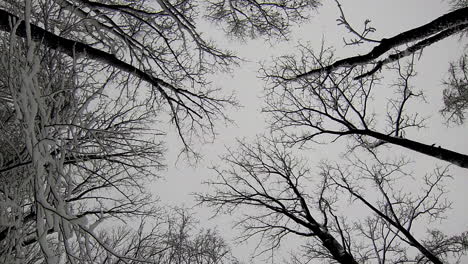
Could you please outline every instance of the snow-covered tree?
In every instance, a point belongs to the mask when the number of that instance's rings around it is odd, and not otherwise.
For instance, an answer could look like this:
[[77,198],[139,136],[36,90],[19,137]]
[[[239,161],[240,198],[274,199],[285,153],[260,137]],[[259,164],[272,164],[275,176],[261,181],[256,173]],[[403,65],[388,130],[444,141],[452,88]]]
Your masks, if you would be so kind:
[[[232,96],[223,94],[209,85],[208,74],[228,70],[238,59],[230,52],[216,47],[198,31],[196,25],[204,17],[219,24],[233,37],[286,36],[291,22],[306,19],[306,10],[317,5],[315,1],[274,1],[266,3],[253,1],[230,1],[146,0],[142,1],[26,0],[22,1],[0,1],[0,116],[1,120],[0,157],[0,261],[6,263],[61,263],[92,263],[105,253],[106,261],[125,262],[158,262],[161,257],[171,263],[174,256],[190,263],[194,257],[199,263],[219,263],[225,261],[228,250],[219,236],[211,231],[196,234],[177,246],[185,248],[168,255],[169,249],[155,251],[159,247],[169,246],[168,237],[158,242],[154,236],[159,235],[146,231],[113,233],[104,228],[114,222],[160,217],[160,209],[145,188],[146,183],[158,177],[163,164],[163,142],[165,133],[163,120],[169,120],[181,140],[184,152],[193,153],[191,141],[213,138],[216,120],[227,120],[225,108],[237,105]],[[152,230],[156,232],[175,232],[181,223],[175,220],[166,230]],[[154,243],[154,248],[144,250],[144,254],[135,246]],[[178,239],[185,238],[185,230],[179,230]],[[118,239],[127,240],[122,245]]]

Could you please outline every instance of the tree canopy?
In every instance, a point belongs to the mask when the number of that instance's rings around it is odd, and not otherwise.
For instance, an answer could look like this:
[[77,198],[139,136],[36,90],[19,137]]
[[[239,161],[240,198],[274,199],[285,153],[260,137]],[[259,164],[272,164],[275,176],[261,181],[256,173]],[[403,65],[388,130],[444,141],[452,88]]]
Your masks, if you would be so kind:
[[[0,263],[238,263],[221,233],[215,229],[200,229],[190,210],[165,206],[147,189],[148,184],[164,176],[166,165],[164,155],[169,147],[164,143],[169,134],[177,133],[183,152],[193,159],[198,154],[194,142],[206,142],[215,137],[219,123],[230,122],[230,111],[243,104],[221,87],[211,86],[211,75],[230,71],[243,62],[235,53],[211,41],[209,33],[200,31],[199,24],[208,21],[225,32],[225,37],[242,41],[257,38],[273,42],[287,39],[296,26],[309,20],[316,10],[320,12],[321,2],[312,0],[274,1],[238,0],[26,0],[0,2]],[[214,171],[215,177],[209,184],[211,192],[196,195],[201,203],[231,213],[241,208],[251,208],[237,224],[244,232],[240,240],[261,236],[262,253],[278,248],[289,235],[301,237],[301,253],[291,257],[289,262],[380,263],[441,263],[459,261],[468,248],[468,233],[447,234],[430,224],[433,220],[442,221],[450,208],[447,198],[450,164],[468,169],[468,154],[416,139],[413,135],[425,127],[426,117],[410,108],[412,103],[425,99],[423,89],[412,86],[424,49],[454,36],[465,42],[468,23],[466,1],[452,1],[452,10],[424,24],[381,39],[373,39],[375,29],[367,19],[361,31],[350,24],[343,4],[335,0],[339,24],[352,34],[345,46],[368,45],[369,52],[344,58],[334,55],[339,45],[317,49],[303,43],[289,54],[277,56],[272,63],[261,65],[260,76],[265,82],[264,112],[270,129],[252,143],[239,139],[237,149],[230,148]],[[440,86],[444,107],[438,110],[449,126],[463,126],[467,109],[466,48],[458,61],[448,64],[448,75]],[[312,164],[298,153],[309,153],[302,148],[344,142],[340,161],[323,160]],[[404,155],[388,153],[396,147],[409,153],[418,152],[444,163],[431,169],[423,176],[412,173],[413,160]],[[368,212],[362,217],[345,213],[350,206]],[[378,89],[391,89],[392,93],[382,93]],[[416,229],[427,226],[425,234]]]
[[[306,19],[307,10],[318,5],[313,1],[276,1],[265,3],[250,1],[144,1],[27,0],[23,1],[1,1],[0,8],[1,63],[2,73],[0,77],[2,131],[0,163],[1,199],[0,256],[1,262],[42,263],[120,263],[192,262],[203,263],[233,262],[228,248],[216,232],[209,230],[191,233],[192,222],[184,215],[170,214],[169,220],[160,220],[163,211],[155,196],[144,185],[159,177],[164,165],[164,136],[169,132],[163,122],[169,120],[178,134],[185,152],[194,153],[191,141],[214,137],[216,120],[227,120],[226,109],[237,104],[234,98],[209,85],[208,74],[229,70],[238,60],[231,52],[217,47],[198,30],[196,25],[203,17],[219,24],[232,36],[241,38],[262,36],[283,37],[287,34],[291,23]],[[125,223],[136,220],[141,222],[140,228],[111,229],[117,220]]]
[[[377,39],[372,37],[376,31],[369,20],[365,20],[363,29],[354,28],[345,13],[350,4],[335,1],[339,15],[336,21],[350,33],[343,43],[348,47],[362,45],[369,50],[353,56],[340,58],[335,55],[340,47],[336,42],[328,47],[324,41],[318,49],[316,43],[303,43],[288,54],[275,58],[272,63],[262,65],[261,74],[266,83],[263,111],[266,115],[270,130],[252,142],[240,139],[237,147],[229,148],[218,166],[214,167],[216,178],[207,182],[212,191],[201,193],[197,196],[201,203],[213,207],[217,213],[248,210],[236,223],[243,232],[241,238],[248,240],[258,237],[262,255],[277,249],[291,237],[300,239],[300,249],[293,250],[289,262],[294,263],[460,263],[467,249],[467,232],[463,230],[451,235],[445,234],[435,222],[444,220],[452,205],[447,199],[451,165],[467,169],[468,154],[448,149],[441,142],[434,144],[421,141],[417,135],[432,132],[427,127],[428,113],[416,111],[413,105],[426,100],[426,87],[414,86],[420,58],[426,56],[425,49],[450,37],[458,37],[460,42],[466,41],[468,10],[463,1],[454,2],[454,9],[414,28],[409,28],[395,35]],[[465,59],[467,51],[464,47],[459,61],[449,63],[448,78],[436,86],[443,97],[444,108],[438,109],[446,119],[441,125],[454,125],[462,126],[466,110],[463,90],[467,88]],[[431,157],[432,162],[445,161],[430,170],[413,170],[418,159],[412,153],[417,152]],[[334,160],[319,160],[321,153],[331,150],[334,143],[341,146],[341,154]]]

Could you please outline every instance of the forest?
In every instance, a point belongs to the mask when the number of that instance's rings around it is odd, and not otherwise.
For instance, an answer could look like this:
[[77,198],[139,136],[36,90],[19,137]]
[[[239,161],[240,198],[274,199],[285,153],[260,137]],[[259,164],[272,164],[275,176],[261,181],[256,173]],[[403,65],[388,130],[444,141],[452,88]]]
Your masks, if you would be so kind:
[[394,6],[387,1],[299,0],[0,0],[0,263],[54,264],[65,263],[80,264],[155,263],[159,264],[324,263],[466,263],[468,247],[468,195],[468,147],[466,118],[468,113],[468,0],[395,1]]

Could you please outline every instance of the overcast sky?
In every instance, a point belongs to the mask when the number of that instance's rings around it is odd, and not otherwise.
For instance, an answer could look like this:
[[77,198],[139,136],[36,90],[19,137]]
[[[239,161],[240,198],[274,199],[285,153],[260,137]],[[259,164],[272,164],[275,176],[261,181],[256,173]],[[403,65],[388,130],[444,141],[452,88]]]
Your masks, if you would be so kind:
[[[264,83],[257,78],[260,60],[267,63],[272,57],[285,54],[294,49],[297,41],[310,42],[318,49],[323,38],[327,45],[333,45],[339,58],[370,50],[369,46],[359,47],[344,47],[342,37],[351,37],[344,27],[337,26],[338,10],[333,0],[325,3],[313,15],[309,23],[296,27],[290,41],[278,43],[272,46],[260,40],[251,41],[244,43],[230,41],[223,37],[221,33],[211,28],[205,34],[216,40],[219,45],[229,48],[248,61],[233,70],[232,76],[225,74],[216,76],[213,84],[221,87],[227,91],[235,91],[243,108],[231,112],[227,115],[235,121],[235,125],[223,126],[218,123],[218,136],[213,144],[198,147],[204,158],[196,167],[188,166],[182,159],[175,164],[179,143],[175,138],[167,143],[169,151],[167,158],[168,170],[163,172],[165,179],[154,184],[154,192],[161,198],[162,202],[177,205],[194,206],[194,200],[190,193],[206,191],[201,182],[211,178],[215,174],[206,167],[218,163],[217,157],[224,152],[225,146],[235,146],[235,138],[246,137],[252,139],[258,134],[266,132],[266,125],[261,110],[263,103],[262,94]],[[446,75],[449,62],[457,59],[466,43],[460,42],[457,37],[452,37],[425,49],[416,69],[419,74],[413,85],[425,90],[428,104],[412,105],[421,113],[432,115],[428,122],[428,129],[412,133],[407,136],[428,144],[435,143],[452,150],[467,153],[468,145],[466,138],[467,125],[456,128],[448,128],[442,124],[443,120],[437,112],[442,106],[442,80]],[[448,1],[432,0],[394,0],[390,1],[378,0],[341,1],[347,18],[355,27],[360,27],[365,19],[370,19],[377,30],[372,37],[378,39],[392,36],[401,32],[426,23],[449,11]],[[466,189],[468,185],[468,175],[466,170],[452,167],[451,171],[455,179],[447,185],[451,192],[449,196],[454,202],[452,211],[448,216],[448,221],[440,227],[450,232],[468,230],[468,207]],[[229,240],[235,234],[229,217],[216,218],[209,223],[205,222],[209,212],[206,208],[197,208],[199,218],[208,226],[216,225]],[[434,159],[415,153],[406,152],[416,160],[415,171],[443,163]],[[250,244],[233,250],[237,257],[243,260],[248,260]],[[327,146],[326,153],[338,153],[344,150],[338,145],[333,145],[334,150]],[[310,151],[310,160],[320,160],[319,149]]]

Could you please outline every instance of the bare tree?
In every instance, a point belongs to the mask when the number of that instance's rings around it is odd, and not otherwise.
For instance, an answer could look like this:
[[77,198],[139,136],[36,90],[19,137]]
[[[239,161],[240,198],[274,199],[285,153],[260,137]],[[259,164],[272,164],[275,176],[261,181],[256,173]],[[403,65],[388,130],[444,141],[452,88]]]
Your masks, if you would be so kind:
[[262,253],[279,246],[283,238],[289,234],[293,234],[305,237],[313,237],[321,242],[323,249],[319,252],[326,258],[333,259],[340,263],[358,263],[347,247],[328,230],[329,226],[323,217],[323,211],[314,212],[314,197],[309,193],[305,191],[303,182],[307,180],[309,170],[299,161],[281,147],[274,144],[262,145],[259,141],[252,146],[241,142],[239,152],[231,152],[223,158],[228,167],[224,169],[215,169],[219,180],[207,183],[215,190],[212,194],[198,195],[200,201],[221,210],[228,212],[245,207],[252,207],[255,213],[249,214],[237,224],[244,229],[243,239],[248,239],[256,235],[260,236],[270,242],[270,246],[265,249]]
[[102,229],[99,235],[112,249],[118,252],[122,252],[122,257],[117,257],[111,254],[98,245],[94,241],[90,241],[88,248],[91,252],[82,258],[79,263],[124,263],[132,259],[139,259],[143,263],[193,263],[206,264],[237,263],[237,260],[232,256],[230,248],[219,234],[217,230],[211,229],[203,229],[197,228],[198,224],[189,210],[181,208],[169,208],[170,212],[161,213],[156,217],[142,217],[139,224],[132,227],[121,225],[111,228]]
[[[378,41],[370,39],[368,35],[375,30],[366,23],[362,34],[355,30],[347,21],[339,4],[342,14],[338,21],[358,37],[346,43],[351,44],[359,44],[363,42],[378,42],[377,46],[369,53],[344,59],[335,59],[332,49],[324,46],[318,51],[314,51],[307,45],[300,45],[297,54],[280,57],[272,67],[264,67],[264,77],[270,83],[267,94],[265,111],[272,114],[272,129],[281,134],[291,143],[323,142],[345,136],[352,136],[357,140],[355,145],[373,148],[389,143],[446,161],[464,168],[468,168],[468,155],[444,148],[437,144],[427,144],[407,137],[405,132],[413,128],[423,128],[427,117],[411,111],[408,107],[409,103],[424,99],[423,90],[417,90],[411,83],[416,74],[417,61],[414,56],[421,56],[421,49],[438,41],[467,29],[466,10],[462,8],[442,16],[423,26],[403,32],[391,38]],[[463,112],[463,71],[452,65],[452,75],[445,93],[446,108],[443,113]],[[391,84],[393,94],[383,90],[384,76],[395,79]],[[384,66],[386,75],[380,73]],[[386,108],[382,107],[386,100]],[[401,48],[402,44],[408,47]]]
[[[430,222],[436,219],[441,219],[451,206],[444,198],[447,191],[444,186],[444,180],[449,177],[447,169],[437,169],[432,173],[427,175],[420,181],[421,191],[417,191],[403,188],[412,176],[407,171],[408,159],[382,160],[373,152],[374,161],[356,156],[347,163],[333,164],[325,162],[317,172],[305,166],[307,159],[297,157],[283,145],[267,139],[250,144],[239,142],[239,149],[228,153],[223,159],[225,165],[220,168],[216,168],[217,180],[208,183],[214,191],[199,195],[200,202],[213,206],[219,212],[244,211],[244,217],[236,224],[244,230],[243,239],[259,236],[266,245],[264,252],[279,246],[286,236],[300,236],[304,242],[301,249],[294,252],[292,262],[305,263],[322,259],[327,263],[443,263],[455,256],[455,261],[467,251],[467,232],[452,237],[448,237],[436,229],[428,231],[427,237],[420,240],[413,230],[415,226],[430,226]],[[352,208],[353,213],[346,212],[347,208]]]
[[[405,258],[407,262],[411,257],[406,256],[406,250],[401,249],[402,242],[416,249],[421,253],[413,258],[416,263],[423,262],[441,263],[448,261],[447,256],[454,254],[459,258],[465,249],[465,238],[460,239],[453,244],[453,250],[439,250],[438,242],[432,241],[433,232],[439,232],[435,230],[430,230],[426,221],[441,220],[451,205],[444,197],[448,191],[444,186],[444,181],[449,178],[448,169],[436,168],[433,173],[425,175],[421,181],[415,180],[418,184],[420,191],[416,192],[406,189],[403,184],[408,184],[412,175],[407,172],[408,161],[404,159],[392,160],[381,160],[376,153],[372,153],[375,161],[356,158],[351,159],[349,165],[338,164],[332,165],[323,165],[322,171],[325,181],[338,189],[342,189],[349,194],[350,198],[365,205],[374,215],[374,219],[367,219],[364,228],[360,222],[357,229],[365,236],[372,239],[372,247],[380,264],[390,257],[385,254],[400,253],[399,259]],[[418,240],[413,231],[414,227],[420,226],[425,221],[428,228],[428,239]],[[381,237],[376,237],[375,228],[379,228]],[[376,191],[375,195],[369,194],[373,187]],[[399,245],[399,250],[392,249],[395,244]],[[466,238],[466,232],[459,235]],[[381,243],[378,247],[375,243]]]
[[467,65],[468,55],[464,54],[457,63],[451,63],[449,70],[449,77],[444,83],[446,87],[443,92],[443,96],[444,102],[445,107],[440,111],[447,117],[447,121],[450,123],[462,124],[465,119],[465,115],[468,108],[468,67]]
[[[446,181],[451,178],[447,167],[438,167],[423,176],[411,171],[411,160],[389,151],[391,143],[468,169],[468,156],[434,144],[430,145],[408,138],[408,132],[424,128],[426,116],[411,111],[410,104],[425,100],[424,92],[413,85],[412,81],[416,74],[418,56],[422,56],[422,49],[448,37],[465,33],[468,26],[465,5],[424,25],[381,40],[372,39],[370,34],[376,30],[366,20],[363,30],[358,30],[349,24],[340,3],[336,1],[341,14],[337,21],[349,30],[353,36],[345,45],[372,43],[376,46],[367,54],[336,60],[332,48],[311,49],[309,44],[299,45],[295,54],[278,57],[271,66],[264,66],[263,73],[267,83],[264,112],[269,113],[271,133],[270,138],[258,140],[251,144],[241,140],[236,150],[230,150],[222,159],[223,164],[214,168],[217,179],[206,183],[213,191],[198,195],[199,202],[212,206],[217,213],[230,213],[242,210],[243,214],[236,224],[243,232],[239,239],[258,238],[262,247],[261,254],[279,247],[287,237],[300,237],[301,247],[292,254],[290,262],[295,263],[323,262],[328,263],[460,263],[468,248],[468,232],[452,235],[444,234],[435,223],[443,220],[451,205],[447,198]],[[343,137],[350,139],[344,153],[337,162],[323,161],[317,170],[308,165],[312,161],[295,155],[303,145],[316,147],[313,143],[328,144]],[[462,62],[451,67],[451,74],[446,84],[446,105],[449,95],[453,101],[459,99],[463,102],[464,75]],[[456,111],[465,111],[464,105],[457,103],[443,113],[452,114]]]
[[230,0],[226,1],[210,0],[207,5],[207,18],[212,21],[221,24],[227,33],[232,36],[244,39],[248,37],[255,38],[261,36],[285,38],[289,35],[291,22],[298,21],[303,21],[309,18],[309,14],[303,11],[305,10],[318,7],[319,1],[298,0],[290,1],[248,1]]

